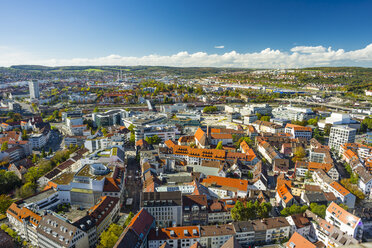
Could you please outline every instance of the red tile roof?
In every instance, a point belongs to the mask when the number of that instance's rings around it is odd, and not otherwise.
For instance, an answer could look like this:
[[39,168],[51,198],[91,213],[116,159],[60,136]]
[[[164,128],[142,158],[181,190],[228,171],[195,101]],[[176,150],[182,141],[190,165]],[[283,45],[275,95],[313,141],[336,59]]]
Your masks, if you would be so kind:
[[315,245],[301,235],[299,233],[295,232],[287,243],[286,246],[288,248],[295,248],[293,247],[300,248],[316,248],[316,245]]
[[248,187],[248,181],[239,179],[222,177],[214,176],[210,176],[210,175],[206,177],[208,178],[203,179],[202,184],[207,187],[212,185],[216,185],[225,187],[242,191],[247,191]]
[[152,226],[152,225],[155,220],[153,216],[147,212],[148,211],[142,208],[132,219],[128,226],[128,228],[130,228],[140,237],[145,237],[146,235],[149,231]]

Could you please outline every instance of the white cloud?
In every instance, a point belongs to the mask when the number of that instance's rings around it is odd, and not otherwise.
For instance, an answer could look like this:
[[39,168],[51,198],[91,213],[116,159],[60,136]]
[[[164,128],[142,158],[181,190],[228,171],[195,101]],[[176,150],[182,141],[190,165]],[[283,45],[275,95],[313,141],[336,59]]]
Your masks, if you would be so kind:
[[218,45],[220,46],[216,46],[213,48],[219,49],[223,49],[225,47],[222,45]]
[[[327,50],[326,49],[326,48],[322,46],[297,46],[291,49],[292,52],[307,53],[321,53]],[[330,47],[329,49],[331,49]]]
[[184,51],[171,55],[159,55],[155,54],[139,57],[128,57],[115,54],[103,57],[87,58],[59,59],[54,58],[48,59],[41,59],[34,54],[27,53],[4,46],[0,46],[0,66],[7,66],[19,64],[32,64],[52,66],[85,65],[150,65],[191,67],[195,66],[216,67],[234,67],[257,68],[294,68],[314,66],[367,66],[372,67],[372,43],[364,48],[356,50],[348,51],[341,49],[335,50],[330,47],[326,48],[322,46],[295,46],[288,52],[267,48],[259,52],[245,53],[239,53],[235,51],[227,52],[223,54],[210,54],[203,52],[190,53]]

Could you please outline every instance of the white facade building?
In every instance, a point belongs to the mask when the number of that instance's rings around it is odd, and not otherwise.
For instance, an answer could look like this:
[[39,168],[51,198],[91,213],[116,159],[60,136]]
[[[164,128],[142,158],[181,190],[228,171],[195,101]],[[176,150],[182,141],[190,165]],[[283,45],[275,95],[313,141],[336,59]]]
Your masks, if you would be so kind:
[[272,110],[272,114],[275,118],[292,120],[297,121],[302,121],[311,119],[316,117],[316,114],[309,108],[304,108],[292,107],[290,106],[288,107],[281,106]]
[[362,223],[360,218],[350,213],[335,203],[333,201],[328,207],[326,211],[326,214],[325,219],[332,224],[337,227],[341,230],[354,238],[360,240],[362,236],[363,230],[363,223]]
[[335,149],[338,153],[339,151],[341,146],[346,143],[354,143],[355,139],[356,131],[356,129],[348,127],[349,126],[333,126],[331,129],[330,133],[328,147]]
[[39,99],[40,97],[39,86],[39,82],[37,81],[31,81],[29,82],[29,86],[30,98],[33,99]]

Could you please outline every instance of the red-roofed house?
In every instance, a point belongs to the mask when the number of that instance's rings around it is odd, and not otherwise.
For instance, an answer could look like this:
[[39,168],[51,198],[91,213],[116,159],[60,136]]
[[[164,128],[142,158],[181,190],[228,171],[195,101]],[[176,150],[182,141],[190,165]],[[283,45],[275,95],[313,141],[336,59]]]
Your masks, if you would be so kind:
[[286,247],[287,248],[315,248],[318,247],[311,242],[299,234],[300,233],[295,232],[291,237],[289,241],[287,242]]
[[285,128],[285,133],[290,133],[293,138],[297,138],[302,137],[308,139],[306,140],[310,140],[312,136],[312,128],[310,127],[306,127],[298,125],[288,123]]
[[142,208],[132,219],[128,226],[122,233],[114,247],[115,248],[128,248],[126,247],[135,248],[147,248],[148,243],[147,239],[150,232],[155,226],[155,218],[144,209]]

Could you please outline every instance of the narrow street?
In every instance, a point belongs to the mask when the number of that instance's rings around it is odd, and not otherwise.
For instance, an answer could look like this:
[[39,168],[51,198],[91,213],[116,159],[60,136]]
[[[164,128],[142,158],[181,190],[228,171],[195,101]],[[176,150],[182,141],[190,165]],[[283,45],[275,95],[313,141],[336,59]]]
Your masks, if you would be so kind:
[[[123,213],[127,213],[131,212],[136,213],[140,208],[140,194],[142,190],[141,176],[140,175],[141,171],[138,160],[137,162],[135,158],[136,157],[128,155],[130,156],[127,157],[128,164],[126,168],[125,188],[124,195],[124,199],[122,211]],[[132,198],[133,202],[131,206],[126,206],[126,201],[128,198]]]

